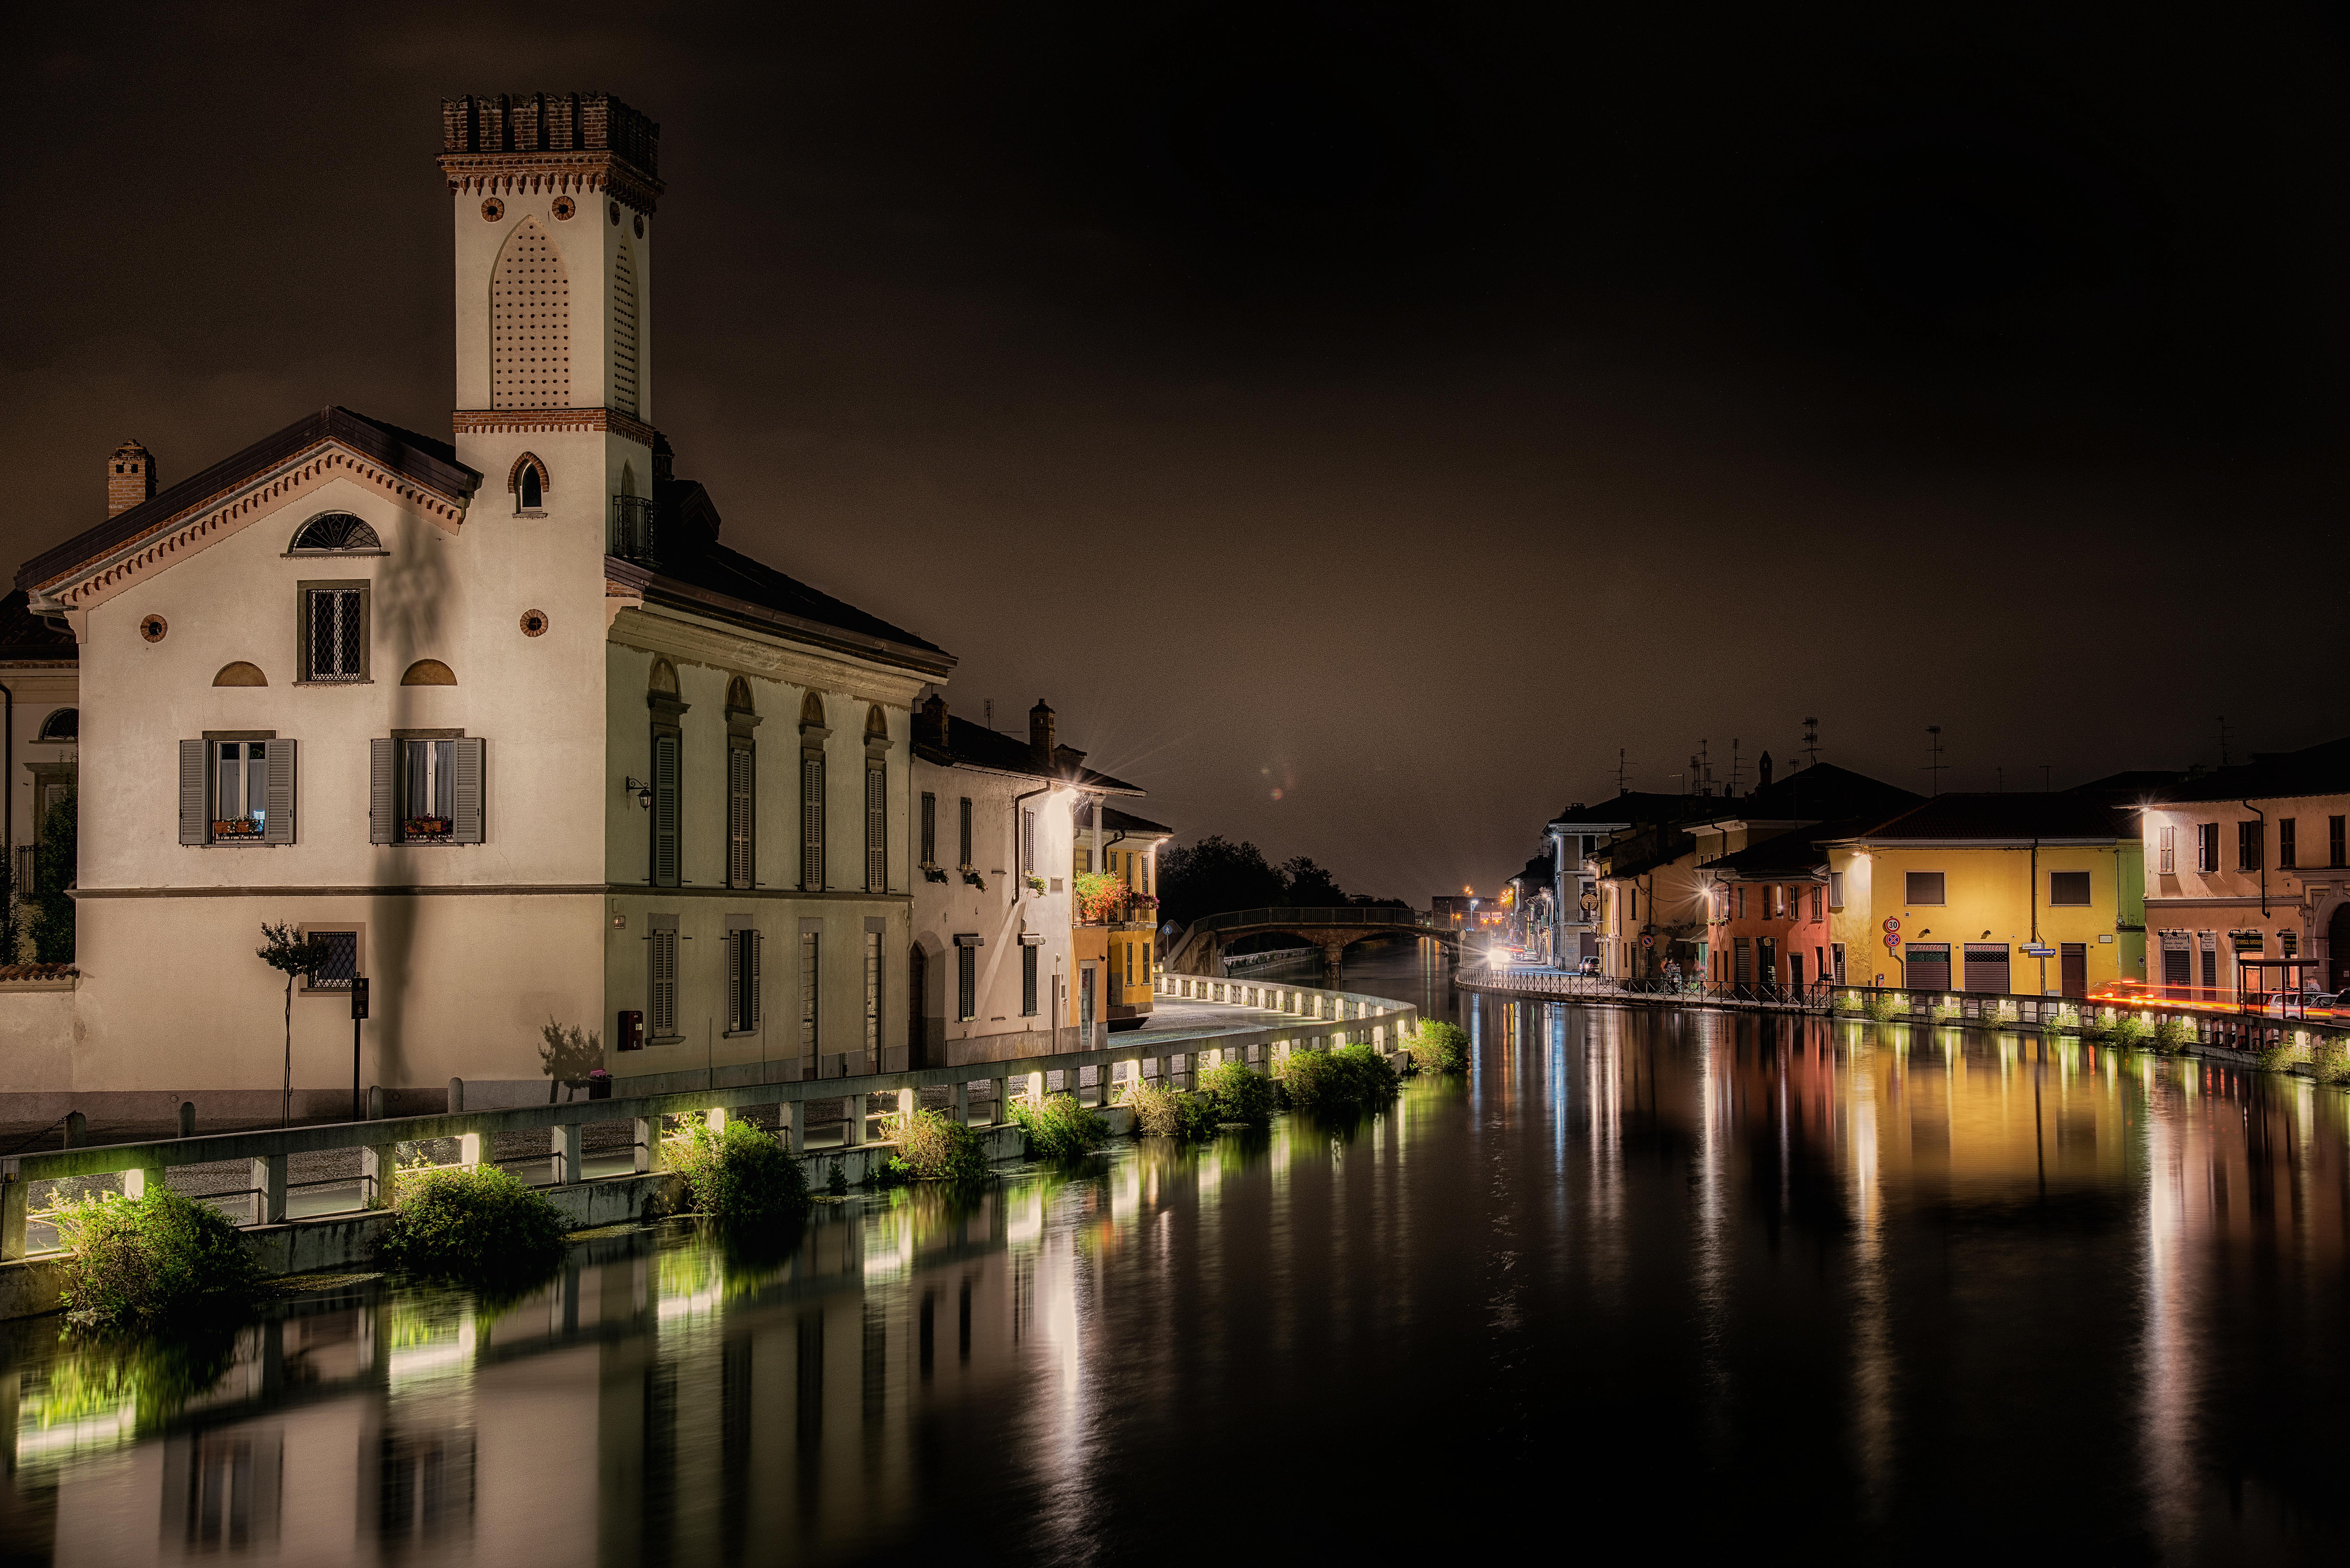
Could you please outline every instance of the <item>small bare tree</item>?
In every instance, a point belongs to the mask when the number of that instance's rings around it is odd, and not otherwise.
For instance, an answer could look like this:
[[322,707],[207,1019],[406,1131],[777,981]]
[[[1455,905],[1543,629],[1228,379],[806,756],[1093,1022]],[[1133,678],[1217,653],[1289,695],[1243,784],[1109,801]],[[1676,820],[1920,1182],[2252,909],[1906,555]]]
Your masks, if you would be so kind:
[[262,924],[266,945],[256,951],[258,958],[286,975],[285,1023],[285,1071],[281,1116],[282,1125],[290,1125],[291,1048],[291,998],[296,978],[314,978],[329,960],[332,949],[324,940],[302,934],[293,923]]
[[603,1065],[603,1049],[598,1033],[563,1025],[552,1017],[543,1029],[540,1054],[544,1071],[550,1079],[549,1104],[556,1103],[557,1087],[567,1085],[574,1088],[591,1073]]

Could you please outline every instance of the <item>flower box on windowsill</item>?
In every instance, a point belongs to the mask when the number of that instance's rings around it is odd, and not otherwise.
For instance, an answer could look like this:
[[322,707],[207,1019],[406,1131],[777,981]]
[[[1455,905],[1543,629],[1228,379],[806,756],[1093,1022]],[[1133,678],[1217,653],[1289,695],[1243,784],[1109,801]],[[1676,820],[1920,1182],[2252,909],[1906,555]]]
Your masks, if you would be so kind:
[[249,818],[214,820],[211,825],[212,836],[215,841],[233,839],[257,839],[263,836],[263,824]]

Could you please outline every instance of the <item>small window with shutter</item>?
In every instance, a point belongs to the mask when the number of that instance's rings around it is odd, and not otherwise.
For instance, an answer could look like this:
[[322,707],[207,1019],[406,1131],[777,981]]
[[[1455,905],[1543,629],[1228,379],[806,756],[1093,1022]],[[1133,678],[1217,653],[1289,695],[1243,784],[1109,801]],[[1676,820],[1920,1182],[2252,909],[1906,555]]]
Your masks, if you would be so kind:
[[820,1048],[818,1026],[819,1012],[819,932],[805,929],[800,933],[799,994],[799,1035],[800,1055],[808,1063],[811,1073]]
[[726,1033],[731,1036],[759,1033],[763,1025],[763,960],[761,933],[753,928],[747,916],[727,917],[726,948],[728,967],[727,984]]
[[179,841],[184,845],[261,844],[286,845],[295,842],[296,742],[263,732],[259,737],[212,738],[179,742]]
[[679,1038],[678,978],[679,971],[679,937],[677,916],[656,914],[650,917],[647,1012],[647,1033],[656,1043]]
[[747,743],[730,744],[728,763],[727,864],[729,887],[747,889],[754,885],[754,810],[755,753]]
[[400,735],[370,742],[369,840],[378,844],[479,844],[484,841],[485,742],[481,738],[442,733]]
[[652,775],[650,880],[654,887],[673,888],[681,885],[681,736],[675,729],[656,728],[651,739]]
[[1909,906],[1939,906],[1945,903],[1946,874],[1939,871],[1928,872],[1912,871],[1905,874],[1905,901]]
[[307,581],[297,584],[297,680],[304,682],[349,683],[369,680],[371,584],[364,580]]
[[1022,1013],[1024,1017],[1035,1017],[1038,1013],[1038,985],[1039,949],[1037,944],[1024,938],[1021,948],[1022,961]]
[[2050,883],[2048,901],[2051,906],[2086,907],[2092,903],[2090,873],[2086,871],[2054,871],[2049,874]]
[[802,761],[802,884],[804,890],[820,891],[825,884],[825,761],[820,753],[804,753]]
[[864,1048],[868,1054],[867,1071],[879,1071],[879,1061],[883,982],[882,933],[868,930],[864,933]]
[[865,775],[866,891],[875,893],[887,891],[886,817],[886,772],[883,766],[868,765]]
[[937,796],[926,791],[920,795],[920,865],[926,868],[934,867],[936,859],[936,815]]

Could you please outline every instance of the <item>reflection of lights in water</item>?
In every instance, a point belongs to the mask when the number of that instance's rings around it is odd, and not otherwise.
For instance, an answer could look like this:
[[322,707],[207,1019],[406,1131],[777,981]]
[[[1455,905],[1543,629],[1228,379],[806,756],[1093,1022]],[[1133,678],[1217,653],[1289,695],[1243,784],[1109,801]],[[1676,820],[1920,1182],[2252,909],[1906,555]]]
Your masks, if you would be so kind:
[[20,1417],[16,1438],[16,1456],[18,1463],[61,1459],[71,1455],[124,1446],[131,1440],[136,1429],[136,1397],[127,1397],[116,1407],[44,1427],[34,1414]]
[[434,1326],[423,1336],[406,1344],[394,1344],[387,1354],[387,1376],[391,1386],[422,1378],[470,1374],[475,1350],[475,1325],[472,1310],[468,1307],[452,1326]]
[[1041,1187],[1032,1179],[1003,1193],[1007,1247],[1026,1249],[1035,1246],[1041,1238],[1043,1230],[1043,1201]]

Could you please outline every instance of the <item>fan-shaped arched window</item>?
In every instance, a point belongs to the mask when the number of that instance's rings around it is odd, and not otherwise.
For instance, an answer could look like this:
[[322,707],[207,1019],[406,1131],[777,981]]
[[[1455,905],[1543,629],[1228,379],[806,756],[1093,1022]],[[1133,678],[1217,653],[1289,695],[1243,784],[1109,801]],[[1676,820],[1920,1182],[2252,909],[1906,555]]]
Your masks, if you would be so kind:
[[868,709],[865,725],[865,733],[868,738],[886,738],[888,734],[888,725],[886,714],[880,705],[870,705]]
[[806,694],[802,706],[800,722],[803,726],[823,727],[826,722],[824,705],[818,693],[812,691]]
[[678,678],[674,668],[667,659],[656,659],[651,665],[649,680],[649,693],[676,696],[679,692]]
[[265,673],[252,662],[239,660],[224,665],[216,674],[213,682],[213,687],[265,687],[267,682]]
[[492,291],[492,400],[495,409],[567,407],[569,401],[567,275],[551,236],[532,219],[525,218],[509,237],[496,265]]
[[726,694],[725,704],[728,709],[745,713],[755,711],[752,691],[746,680],[738,675],[730,680]]
[[458,683],[449,666],[438,659],[425,659],[413,662],[404,673],[400,683],[404,686],[454,686]]
[[291,548],[295,553],[317,552],[380,551],[382,547],[375,531],[362,520],[348,513],[328,513],[310,520],[296,535]]
[[78,741],[78,708],[67,707],[53,711],[45,718],[39,729],[37,740],[47,742],[70,742]]

